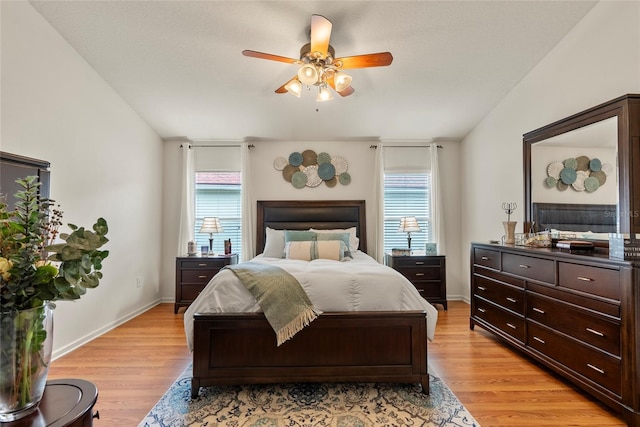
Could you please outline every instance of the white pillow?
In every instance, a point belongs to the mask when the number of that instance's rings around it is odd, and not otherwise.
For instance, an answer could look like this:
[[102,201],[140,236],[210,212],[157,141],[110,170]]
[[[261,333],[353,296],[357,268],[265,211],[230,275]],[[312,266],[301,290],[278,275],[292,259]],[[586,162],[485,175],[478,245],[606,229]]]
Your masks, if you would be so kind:
[[284,230],[278,230],[267,227],[266,230],[266,239],[265,246],[263,252],[263,257],[278,258],[284,258],[285,246]]
[[316,259],[326,259],[340,261],[344,258],[344,242],[336,240],[330,241],[290,241],[285,244],[285,258],[290,259],[309,261]]
[[359,243],[359,239],[356,235],[356,227],[352,227],[347,229],[316,229],[312,228],[309,230],[318,233],[350,233],[349,245],[350,251],[354,252],[358,250]]

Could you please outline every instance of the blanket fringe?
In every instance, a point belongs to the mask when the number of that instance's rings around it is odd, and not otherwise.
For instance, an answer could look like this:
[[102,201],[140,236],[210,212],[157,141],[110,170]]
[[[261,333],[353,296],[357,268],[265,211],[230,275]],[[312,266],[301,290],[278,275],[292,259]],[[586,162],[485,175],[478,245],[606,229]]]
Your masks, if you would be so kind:
[[279,346],[291,338],[318,317],[323,312],[312,307],[304,310],[299,315],[286,325],[279,329],[276,334],[277,338],[277,346]]

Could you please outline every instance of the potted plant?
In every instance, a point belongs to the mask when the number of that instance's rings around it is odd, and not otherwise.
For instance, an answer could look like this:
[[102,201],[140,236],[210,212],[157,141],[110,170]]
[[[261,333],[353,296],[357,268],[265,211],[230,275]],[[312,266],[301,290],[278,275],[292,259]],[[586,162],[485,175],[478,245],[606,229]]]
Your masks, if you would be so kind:
[[43,394],[51,355],[52,337],[52,311],[56,300],[78,300],[88,289],[97,287],[102,276],[101,270],[103,261],[108,255],[108,251],[99,249],[109,240],[105,237],[109,228],[104,218],[99,218],[90,230],[70,224],[71,233],[59,233],[59,228],[62,224],[62,212],[53,206],[53,201],[39,198],[39,183],[35,175],[16,181],[23,189],[15,194],[17,200],[14,210],[10,211],[5,203],[0,200],[0,422],[10,421],[21,418],[36,410]]

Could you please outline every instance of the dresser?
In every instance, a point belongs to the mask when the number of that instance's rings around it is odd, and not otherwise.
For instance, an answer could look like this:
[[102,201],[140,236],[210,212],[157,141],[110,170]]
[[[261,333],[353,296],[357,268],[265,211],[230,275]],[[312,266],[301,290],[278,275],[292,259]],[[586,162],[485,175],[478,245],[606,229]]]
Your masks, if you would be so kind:
[[230,254],[230,255],[200,256],[176,257],[176,283],[174,313],[177,313],[180,307],[188,307],[195,299],[215,274],[226,265],[236,264],[238,261],[238,254]]
[[385,264],[401,273],[414,285],[422,297],[433,304],[441,304],[446,311],[447,309],[446,270],[446,257],[443,255],[433,255],[429,256],[421,255],[395,256],[388,253],[385,256]]
[[471,247],[471,308],[470,327],[481,326],[594,396],[621,414],[629,426],[640,427],[640,272],[633,262],[610,259],[607,253],[580,255],[549,248],[532,248],[473,243]]

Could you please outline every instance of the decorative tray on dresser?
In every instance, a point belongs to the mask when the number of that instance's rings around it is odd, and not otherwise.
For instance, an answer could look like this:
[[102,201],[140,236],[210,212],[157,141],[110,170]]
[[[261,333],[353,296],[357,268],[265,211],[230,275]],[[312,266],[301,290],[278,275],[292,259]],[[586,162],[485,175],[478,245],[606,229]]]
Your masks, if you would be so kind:
[[621,414],[629,426],[640,427],[640,272],[636,263],[608,258],[608,253],[576,254],[550,248],[531,248],[478,243],[471,243],[471,306],[470,329],[478,325],[500,337],[510,344],[591,394]]

